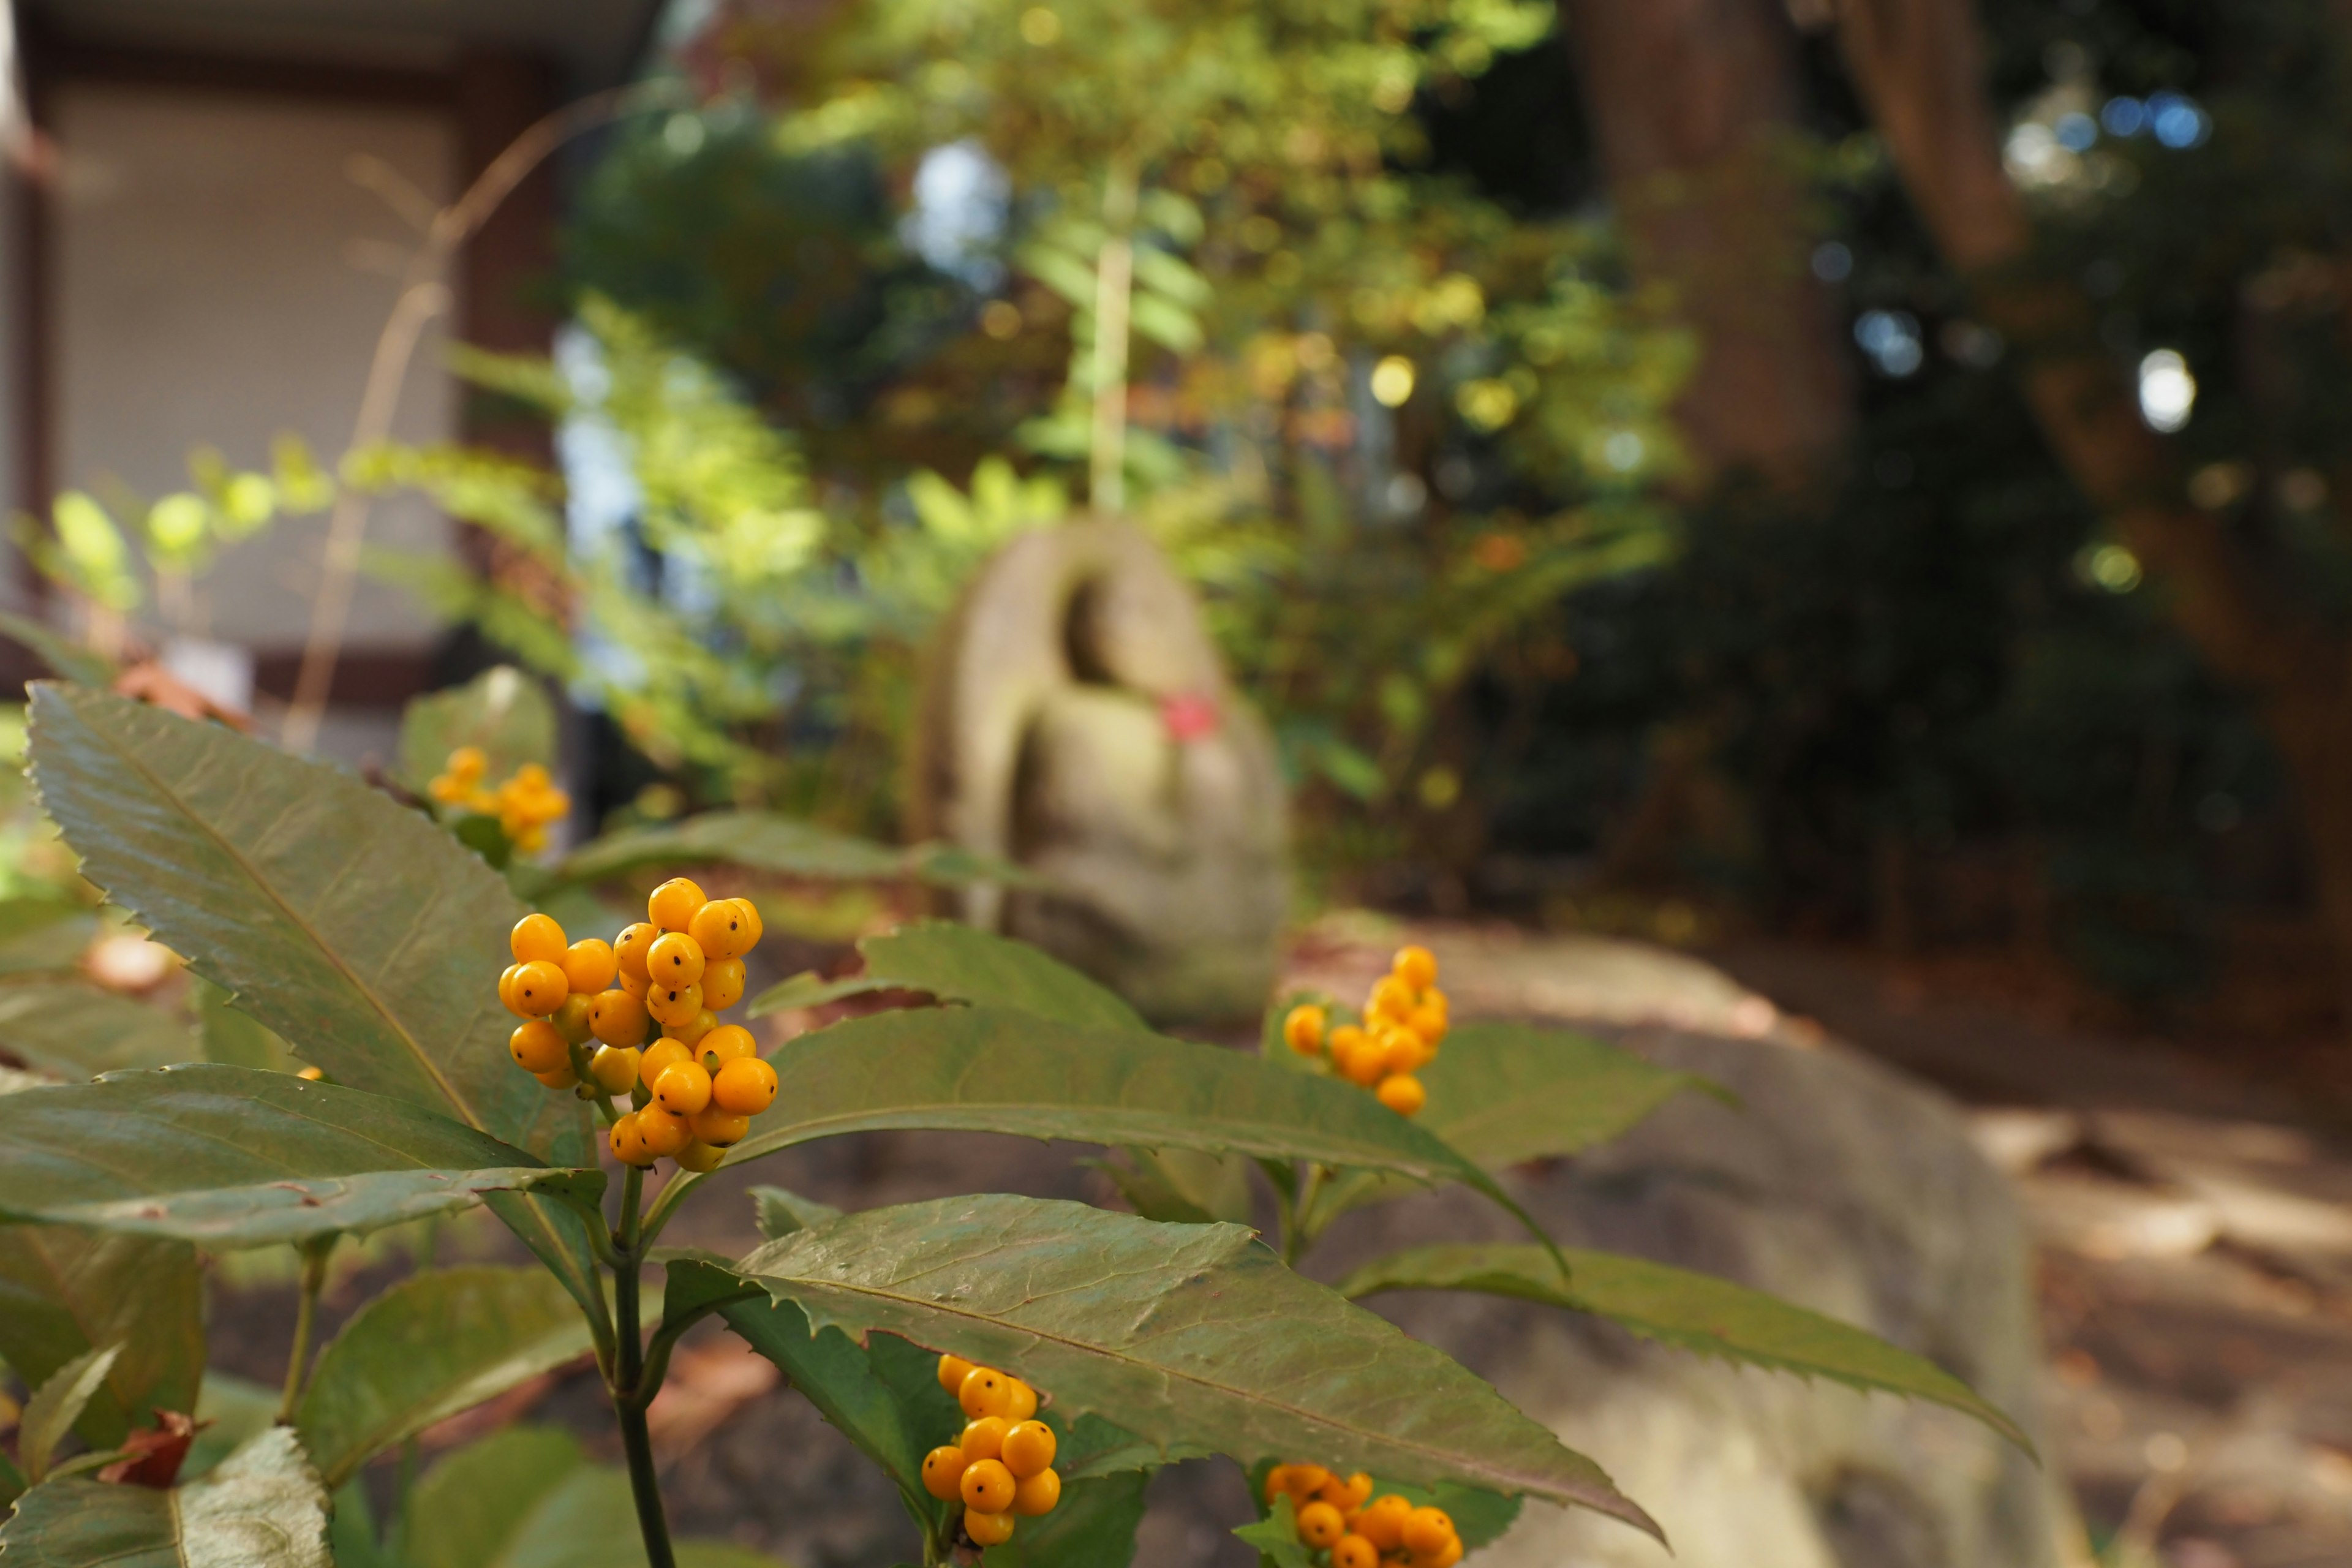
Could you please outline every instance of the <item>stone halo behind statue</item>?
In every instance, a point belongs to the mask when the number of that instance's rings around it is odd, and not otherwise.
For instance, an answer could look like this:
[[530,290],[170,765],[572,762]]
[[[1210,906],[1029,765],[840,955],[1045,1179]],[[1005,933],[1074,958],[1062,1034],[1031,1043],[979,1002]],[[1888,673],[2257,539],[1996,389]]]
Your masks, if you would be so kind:
[[961,919],[1034,942],[1118,990],[1156,1023],[1208,1023],[1254,1016],[1265,1003],[1289,907],[1286,808],[1278,763],[1268,728],[1229,686],[1194,597],[1148,536],[1127,522],[1087,519],[1026,534],[1006,546],[973,577],[930,651],[919,703],[908,795],[911,833],[1003,858],[1047,878],[1051,891],[976,887],[961,895]]

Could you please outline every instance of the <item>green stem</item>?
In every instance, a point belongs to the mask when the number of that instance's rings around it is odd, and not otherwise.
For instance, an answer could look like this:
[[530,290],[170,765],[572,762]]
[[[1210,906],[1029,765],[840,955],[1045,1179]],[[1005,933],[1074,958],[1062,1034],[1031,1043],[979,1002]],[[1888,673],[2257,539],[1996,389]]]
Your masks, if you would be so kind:
[[339,1237],[333,1233],[299,1245],[302,1258],[298,1314],[278,1418],[280,1425],[292,1424],[304,1388],[318,1302],[326,1280],[328,1262]]
[[618,1339],[615,1372],[610,1389],[619,1426],[649,1568],[677,1568],[653,1458],[646,1413],[653,1390],[644,1385],[646,1369],[640,1298],[643,1253],[640,1234],[640,1206],[643,1192],[643,1170],[632,1165],[625,1181],[620,1230],[615,1238],[621,1266],[616,1269],[614,1292]]
[[1314,1223],[1313,1207],[1328,1173],[1328,1168],[1319,1163],[1306,1165],[1299,1182],[1296,1200],[1286,1206],[1283,1216],[1281,1257],[1286,1265],[1295,1268],[1314,1240],[1317,1233]]

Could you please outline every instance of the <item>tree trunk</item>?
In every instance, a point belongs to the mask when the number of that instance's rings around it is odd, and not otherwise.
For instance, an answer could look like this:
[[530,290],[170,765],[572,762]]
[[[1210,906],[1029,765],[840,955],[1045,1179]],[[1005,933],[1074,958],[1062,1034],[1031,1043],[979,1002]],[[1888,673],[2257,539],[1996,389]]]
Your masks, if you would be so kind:
[[[2098,342],[2095,309],[2076,287],[2030,268],[2033,234],[2023,205],[2001,165],[1999,133],[1983,80],[1982,40],[1972,0],[1835,0],[1842,46],[1854,81],[1926,226],[1969,289],[1978,314],[2011,342],[2025,395],[2052,450],[2166,594],[2174,618],[2220,676],[2244,688],[2261,706],[2298,796],[2323,906],[2339,957],[2339,984],[2352,987],[2352,643],[2299,602],[2289,584],[2263,572],[2220,515],[2191,505],[2176,450],[2142,423],[2129,373]],[[2352,989],[2345,992],[2346,1017],[2352,1022]]]
[[1810,259],[1818,235],[1799,154],[1795,37],[1780,0],[1577,0],[1568,7],[1569,29],[1606,177],[1639,275],[1673,289],[1680,314],[1701,336],[1701,363],[1677,410],[1698,457],[1710,471],[1750,469],[1780,485],[1800,483],[1834,462],[1853,424],[1848,364]]

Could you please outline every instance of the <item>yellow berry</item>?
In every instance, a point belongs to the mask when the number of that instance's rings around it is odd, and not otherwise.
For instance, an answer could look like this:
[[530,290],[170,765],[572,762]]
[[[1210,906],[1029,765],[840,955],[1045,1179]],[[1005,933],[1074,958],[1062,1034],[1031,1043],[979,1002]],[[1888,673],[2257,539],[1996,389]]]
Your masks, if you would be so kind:
[[1013,1425],[1005,1435],[1002,1450],[1002,1462],[1016,1479],[1025,1479],[1050,1468],[1056,1454],[1057,1441],[1052,1429],[1041,1422],[1027,1418]]
[[625,1163],[641,1167],[652,1165],[656,1156],[646,1143],[636,1113],[626,1113],[617,1120],[610,1129],[609,1141],[615,1156]]
[[1412,988],[1392,975],[1384,977],[1374,985],[1366,1010],[1369,1016],[1375,1018],[1385,1017],[1402,1019],[1408,1016],[1416,1004],[1416,995]]
[[1378,1550],[1370,1540],[1360,1534],[1346,1533],[1332,1547],[1331,1568],[1378,1568],[1379,1559]]
[[959,1403],[967,1416],[974,1419],[1004,1415],[1013,1404],[1012,1379],[999,1370],[977,1365],[967,1377],[958,1392]]
[[778,1077],[772,1066],[756,1057],[743,1057],[725,1063],[713,1081],[714,1101],[730,1112],[746,1117],[762,1113],[774,1100],[778,1089]]
[[764,928],[763,922],[754,903],[748,898],[739,897],[727,900],[740,909],[750,931],[750,941],[742,951],[747,952],[758,943],[763,935]]
[[609,1095],[626,1095],[638,1080],[640,1053],[633,1048],[602,1046],[593,1056],[589,1063],[590,1076]]
[[1323,1047],[1326,1021],[1325,1010],[1320,1006],[1309,1004],[1294,1006],[1286,1016],[1283,1026],[1284,1038],[1293,1050],[1303,1055],[1317,1055]]
[[479,746],[465,745],[455,749],[447,756],[445,766],[446,773],[453,777],[468,781],[480,779],[488,768],[487,753]]
[[698,1052],[698,1043],[719,1025],[711,1009],[708,1005],[684,1024],[670,1026],[665,1032]]
[[1396,952],[1392,963],[1392,974],[1416,994],[1435,984],[1438,965],[1433,954],[1425,946],[1409,945]]
[[963,1380],[973,1368],[973,1363],[950,1353],[943,1353],[939,1360],[937,1374],[940,1386],[951,1395],[958,1394]]
[[1382,1079],[1376,1090],[1376,1094],[1381,1104],[1401,1115],[1409,1117],[1415,1114],[1425,1103],[1426,1090],[1419,1079],[1412,1076],[1400,1074]]
[[1051,1512],[1057,1504],[1061,1491],[1061,1482],[1057,1472],[1049,1468],[1031,1476],[1020,1479],[1016,1484],[1012,1511],[1018,1516],[1036,1517]]
[[599,993],[589,1000],[589,1022],[592,1034],[604,1045],[626,1048],[641,1045],[651,1030],[650,1021],[643,1000],[625,990],[610,990]]
[[619,988],[642,1000],[647,995],[649,982],[642,976],[634,976],[623,972],[617,978]]
[[724,1156],[724,1150],[703,1141],[696,1140],[689,1142],[672,1157],[682,1169],[698,1173],[707,1173],[716,1168]]
[[617,972],[616,961],[611,945],[597,938],[586,938],[570,945],[559,961],[572,991],[590,994],[601,992],[612,984]]
[[692,1060],[691,1056],[686,1046],[665,1037],[645,1049],[640,1059],[639,1080],[651,1093],[662,1073],[672,1065]]
[[562,927],[553,918],[543,913],[531,913],[516,923],[510,934],[510,948],[516,962],[525,963],[536,961],[560,963],[566,952],[566,938]]
[[562,969],[550,961],[528,961],[520,965],[509,988],[509,1009],[526,1017],[544,1017],[559,1010],[569,994],[569,986]]
[[579,1081],[568,1064],[559,1068],[532,1075],[545,1087],[551,1089],[564,1089],[575,1087]]
[[625,928],[616,939],[614,948],[617,973],[622,976],[634,978],[642,984],[647,980],[646,955],[653,942],[661,933],[658,927],[640,921]]
[[700,983],[704,991],[706,1005],[714,1012],[724,1011],[740,1000],[745,984],[744,963],[740,958],[709,961],[706,965]]
[[1381,1042],[1359,1030],[1342,1049],[1335,1039],[1333,1060],[1340,1074],[1350,1081],[1368,1088],[1378,1082],[1387,1070],[1388,1050]]
[[1287,1490],[1287,1484],[1290,1467],[1285,1464],[1277,1463],[1269,1469],[1263,1485],[1264,1500],[1270,1505],[1275,1498]]
[[1006,1419],[1015,1424],[1028,1421],[1035,1415],[1039,1401],[1034,1389],[1018,1377],[1011,1378],[1013,1400],[1005,1413]]
[[1410,1030],[1428,1047],[1433,1047],[1442,1043],[1448,1031],[1449,1022],[1444,1011],[1424,1005],[1413,1010],[1405,1022]]
[[691,1130],[685,1119],[656,1105],[649,1105],[635,1112],[641,1139],[646,1148],[657,1157],[673,1156],[686,1146],[692,1137]]
[[680,989],[699,983],[706,965],[706,956],[692,937],[682,932],[669,931],[656,939],[647,953],[646,965],[649,979],[655,985]]
[[739,959],[751,946],[751,930],[737,900],[721,900],[706,903],[693,917],[687,930],[709,960],[719,961]]
[[1295,1464],[1289,1467],[1286,1481],[1286,1489],[1303,1505],[1330,1477],[1330,1472],[1321,1466],[1310,1464]]
[[1379,1076],[1415,1072],[1426,1058],[1424,1042],[1410,1029],[1395,1024],[1384,1024],[1374,1035],[1382,1071]]
[[651,1084],[656,1103],[664,1110],[682,1118],[694,1116],[710,1103],[712,1079],[699,1063],[689,1058],[677,1061],[665,1068]]
[[1016,1485],[1015,1479],[1006,1466],[998,1459],[980,1459],[968,1465],[961,1479],[960,1491],[967,1508],[983,1513],[995,1514],[1006,1512],[1012,1505]]
[[1394,1552],[1402,1547],[1403,1524],[1411,1513],[1412,1506],[1406,1499],[1392,1493],[1377,1499],[1357,1516],[1352,1528],[1383,1552]]
[[1339,1510],[1328,1502],[1317,1501],[1308,1503],[1296,1512],[1296,1525],[1299,1541],[1318,1550],[1331,1547],[1346,1531]]
[[515,1006],[512,995],[512,984],[523,967],[519,962],[507,966],[502,972],[498,984],[498,995],[502,1005],[512,1011]]
[[740,1026],[720,1024],[702,1036],[693,1046],[696,1058],[715,1078],[727,1064],[739,1059],[756,1056],[756,1042],[749,1031]]
[[653,1017],[666,1025],[682,1025],[690,1022],[704,1007],[699,985],[689,984],[681,988],[654,986],[647,991],[644,1005]]
[[688,930],[693,917],[707,901],[701,889],[689,879],[679,877],[666,881],[655,889],[648,900],[648,918],[661,931],[681,933]]
[[965,1532],[976,1544],[985,1547],[1002,1544],[1012,1537],[1014,1530],[1014,1521],[1009,1514],[979,1512],[968,1509],[962,1516],[962,1526]]
[[715,1147],[727,1148],[738,1143],[748,1134],[750,1124],[749,1117],[732,1113],[713,1103],[689,1117],[691,1129],[698,1139]]
[[1402,1532],[1402,1545],[1417,1558],[1438,1553],[1457,1534],[1454,1523],[1446,1513],[1432,1505],[1413,1508],[1403,1521]]
[[936,1447],[929,1452],[922,1462],[921,1478],[926,1490],[936,1499],[948,1501],[955,1500],[960,1497],[961,1479],[967,1462],[961,1449],[951,1445]]
[[1343,1482],[1346,1500],[1343,1506],[1343,1512],[1352,1512],[1363,1508],[1370,1498],[1374,1489],[1374,1479],[1366,1472],[1355,1472]]
[[969,1422],[960,1435],[958,1445],[969,1461],[1001,1458],[1003,1444],[1010,1425],[1002,1416],[985,1415]]
[[569,1067],[569,1047],[559,1031],[546,1020],[533,1018],[517,1026],[509,1035],[509,1053],[519,1067],[534,1075]]
[[1425,1558],[1416,1555],[1412,1560],[1415,1568],[1454,1568],[1464,1556],[1464,1548],[1458,1537],[1451,1537],[1438,1552]]
[[569,1044],[583,1044],[592,1037],[591,1015],[592,1005],[590,997],[574,990],[549,1020]]

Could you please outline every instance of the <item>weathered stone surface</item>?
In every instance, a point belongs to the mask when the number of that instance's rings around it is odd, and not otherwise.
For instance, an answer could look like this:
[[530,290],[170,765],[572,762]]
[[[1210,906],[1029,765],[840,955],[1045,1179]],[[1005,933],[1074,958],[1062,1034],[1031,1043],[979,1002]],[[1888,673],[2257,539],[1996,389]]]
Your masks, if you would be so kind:
[[1091,521],[1029,534],[1006,548],[979,574],[943,631],[924,690],[910,795],[914,831],[1011,859],[1053,879],[1052,893],[973,889],[962,896],[961,918],[1034,942],[1119,990],[1149,1016],[1167,1021],[1233,1018],[1255,1012],[1274,978],[1288,899],[1284,795],[1271,735],[1228,686],[1193,598],[1146,537],[1128,525]]

